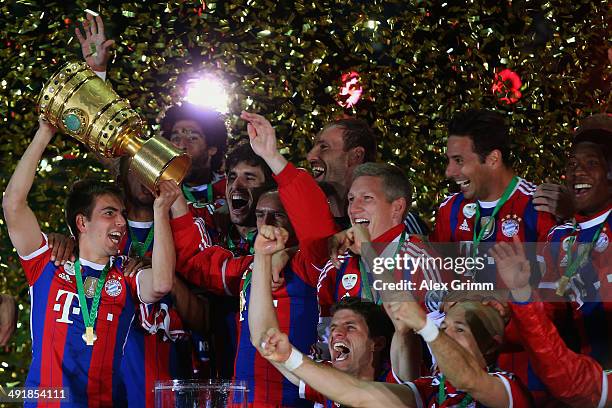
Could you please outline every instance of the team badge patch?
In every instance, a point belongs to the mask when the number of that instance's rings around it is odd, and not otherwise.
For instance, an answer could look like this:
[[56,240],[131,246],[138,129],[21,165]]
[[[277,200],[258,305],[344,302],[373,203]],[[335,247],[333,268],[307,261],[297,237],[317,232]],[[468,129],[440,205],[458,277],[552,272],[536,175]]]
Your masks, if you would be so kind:
[[602,232],[602,233],[597,240],[594,247],[594,250],[600,253],[605,251],[608,247],[609,243],[609,238],[607,234]]
[[114,297],[115,297],[120,295],[122,291],[122,287],[119,281],[115,279],[109,279],[105,284],[105,291],[109,296]]
[[75,276],[75,272],[74,263],[70,261],[66,261],[64,264],[64,271],[69,275]]
[[476,203],[469,203],[464,206],[462,211],[464,216],[467,218],[471,218],[475,215],[476,211]]
[[350,290],[355,287],[355,286],[357,282],[358,278],[357,274],[347,274],[342,277],[342,285],[346,290]]
[[482,217],[480,221],[481,225],[481,229],[484,229],[483,236],[482,240],[486,240],[492,236],[495,230],[495,221],[493,218],[492,220],[490,216],[484,216],[486,217]]
[[98,278],[93,278],[95,277],[88,276],[85,280],[84,284],[85,296],[88,298],[93,298],[95,293],[96,286],[98,281]]
[[520,226],[519,225],[518,221],[515,219],[507,219],[502,222],[502,227],[501,225],[503,235],[510,238],[513,237],[518,234]]

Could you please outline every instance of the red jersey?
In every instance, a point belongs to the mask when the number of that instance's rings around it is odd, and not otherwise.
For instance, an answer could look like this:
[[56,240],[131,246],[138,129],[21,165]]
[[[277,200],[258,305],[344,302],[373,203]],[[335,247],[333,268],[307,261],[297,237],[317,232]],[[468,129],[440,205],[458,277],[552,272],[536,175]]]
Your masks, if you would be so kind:
[[[552,297],[555,302],[548,303],[547,307],[558,310],[567,305],[553,293],[557,288],[559,279],[565,274],[569,263],[579,262],[575,273],[569,280],[567,287],[567,294],[571,302],[569,308],[569,323],[572,327],[571,336],[579,339],[578,350],[583,354],[591,356],[605,368],[612,369],[612,303],[610,298],[612,294],[612,247],[609,243],[612,239],[612,205],[594,215],[587,217],[577,215],[575,221],[558,226],[551,230],[543,255],[546,264],[545,273],[539,285],[544,300]],[[568,325],[565,321],[554,320],[555,324]]]
[[[171,221],[177,252],[177,271],[189,281],[214,293],[241,297],[239,320],[238,349],[235,362],[235,379],[247,381],[249,390],[249,403],[259,406],[300,406],[305,403],[299,399],[298,389],[288,381],[268,362],[251,345],[248,324],[248,301],[250,294],[250,276],[253,257],[249,255],[236,258],[229,250],[216,246],[208,247],[201,252],[194,243],[202,240],[191,215],[187,215]],[[307,352],[316,339],[316,322],[317,316],[316,285],[319,271],[312,266],[323,264],[328,257],[326,239],[313,239],[321,234],[327,236],[334,232],[322,230],[310,222],[305,224],[298,219],[294,220],[290,214],[290,219],[300,242],[300,249],[292,258],[283,271],[285,284],[272,293],[281,330],[288,333],[291,342],[303,352]],[[322,192],[310,176],[290,165],[278,175],[280,200],[286,199],[288,191],[301,190],[310,197],[314,208],[309,214],[335,230],[332,217]]]
[[510,303],[513,319],[522,337],[522,341],[528,353],[535,371],[544,382],[554,397],[563,402],[575,407],[590,406],[604,407],[609,405],[612,400],[609,390],[610,373],[605,371],[597,361],[585,354],[575,353],[566,345],[557,328],[548,315],[545,304],[541,302]]
[[[412,382],[405,383],[413,392],[418,407],[429,408],[457,407],[468,395],[462,391],[458,390],[447,381],[444,384],[446,399],[440,403],[438,399],[441,378],[439,372],[435,376],[421,377]],[[533,406],[529,393],[525,390],[523,386],[513,374],[492,369],[487,374],[500,378],[503,383],[507,393],[509,401],[509,407],[522,408],[527,408]],[[472,408],[485,407],[476,401],[466,405]]]
[[[154,304],[147,305],[142,303],[137,304],[135,317],[125,347],[125,352],[121,365],[121,376],[126,388],[128,404],[131,407],[154,407],[154,389],[156,381],[191,377],[191,356],[184,351],[189,342],[182,320],[174,308],[171,295],[168,294]],[[145,251],[144,255],[148,257],[152,256],[153,240],[148,243],[148,247],[136,250],[140,243],[145,243],[153,228],[153,222],[140,222],[128,220],[129,233],[124,235],[123,241],[120,245],[122,254],[135,256],[139,255],[138,251]],[[177,345],[177,340],[184,344]],[[134,244],[133,237],[138,241]]]
[[[336,269],[330,261],[322,268],[317,287],[321,318],[330,317],[330,307],[344,297],[368,297],[378,288],[376,283],[368,281],[373,278],[369,276],[361,262],[360,257],[347,252],[344,256],[344,260],[340,269]],[[390,243],[389,248],[400,246],[397,251],[397,255],[401,256],[405,254],[415,258],[424,258],[429,256],[423,245],[423,241],[417,236],[405,233],[406,226],[402,223],[392,228],[371,242],[375,243]],[[432,283],[442,283],[446,273],[436,268],[433,263],[423,268],[419,267],[414,271],[403,270],[402,278],[408,280],[414,284],[416,289],[409,289],[418,301],[429,304],[427,295],[435,293],[428,289]],[[420,283],[427,283],[429,287],[423,287]],[[400,243],[401,236],[405,237],[404,242]],[[369,280],[364,283],[364,278]]]
[[[501,207],[490,225],[484,234],[481,242],[512,242],[514,235],[518,236],[522,242],[545,242],[547,234],[556,223],[553,215],[547,212],[536,211],[532,201],[537,186],[519,177],[517,184],[505,203]],[[466,200],[462,193],[456,193],[446,198],[441,204],[437,213],[434,229],[429,239],[433,242],[465,242],[469,247],[473,240],[477,205],[480,209],[480,224],[477,228],[477,233],[487,221],[499,201],[490,202]]]
[[[533,195],[536,189],[535,185],[519,177],[517,184],[505,203],[501,207],[482,237],[481,243],[512,242],[514,236],[518,236],[522,242],[545,242],[548,232],[556,223],[553,215],[549,213],[536,211],[533,202]],[[450,196],[443,201],[439,208],[436,218],[434,229],[430,237],[431,242],[459,242],[459,254],[463,256],[471,256],[474,234],[476,211],[478,205],[480,216],[480,225],[476,226],[476,232],[480,233],[481,228],[485,225],[491,216],[498,201],[489,202],[466,200],[461,192]],[[498,364],[502,369],[515,373],[536,397],[536,402],[545,401],[548,397],[544,386],[534,373],[525,353],[518,342],[509,352],[501,353]],[[495,275],[496,271],[494,267],[487,267],[484,271],[480,272],[482,281],[496,282]],[[514,338],[507,328],[505,338],[507,343],[513,343]]]
[[[97,283],[104,266],[81,259],[81,269],[88,309],[90,311],[94,290],[97,284],[104,284],[94,328],[97,338],[92,346],[86,345],[83,337],[85,329],[76,283],[74,265],[70,262],[58,267],[50,260],[51,252],[47,244],[47,238],[43,234],[41,247],[31,254],[20,257],[30,289],[31,307],[32,360],[25,384],[26,387],[64,387],[70,395],[71,404],[75,406],[111,407],[125,403],[125,396],[119,373],[123,349],[135,312],[135,304],[139,302],[137,291],[137,277],[124,277],[122,271],[124,258],[120,257],[111,258],[112,267],[108,272],[105,283]],[[40,402],[41,406],[59,406],[60,404]],[[26,403],[26,406],[38,406],[38,403]]]

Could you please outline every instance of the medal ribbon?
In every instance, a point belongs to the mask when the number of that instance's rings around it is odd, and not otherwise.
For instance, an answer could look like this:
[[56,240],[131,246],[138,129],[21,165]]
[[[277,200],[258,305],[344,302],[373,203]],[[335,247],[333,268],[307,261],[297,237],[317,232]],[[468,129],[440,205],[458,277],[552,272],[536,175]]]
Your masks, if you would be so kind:
[[[363,260],[360,256],[359,263],[359,268],[361,277],[362,293],[367,300],[374,302],[374,297],[372,292],[372,288],[369,283],[368,274],[366,266],[363,262]],[[398,246],[393,256],[394,259],[399,252],[405,241],[407,235],[405,229],[401,234]],[[382,304],[382,299],[379,297],[375,303]]]
[[[185,197],[186,197],[187,201],[195,203],[199,201],[195,197],[190,189],[183,184],[182,186],[182,190]],[[208,183],[210,184],[207,184],[207,203],[212,203],[213,201],[213,190],[212,183]]]
[[[246,307],[246,293],[249,286],[251,282],[252,274],[252,270],[249,270],[246,275],[244,283],[241,292],[241,303],[244,302],[245,304],[240,306],[240,312],[241,314],[245,305]],[[254,254],[254,247],[253,243],[256,231],[252,231],[247,234],[247,241],[249,244],[249,252],[251,255]],[[235,246],[228,233],[227,237],[230,251],[235,248]]]
[[[572,236],[570,239],[570,245],[567,251],[567,266],[563,277],[561,278],[557,292],[561,297],[565,292],[565,290],[570,279],[576,273],[584,259],[591,254],[593,248],[599,238],[604,227],[610,215],[609,213],[608,216],[600,225],[596,231],[591,241],[589,248],[580,254],[574,259],[572,259],[575,252],[579,252],[578,247],[574,252],[574,245],[576,242],[576,236]],[[573,227],[572,234],[577,230],[578,226],[575,222]]]
[[[246,240],[248,244],[249,248],[249,254],[253,255],[254,253],[254,242],[256,231],[256,230],[247,233]],[[236,244],[234,243],[229,234],[227,236],[227,242],[228,248],[232,253],[235,248],[236,248]]]
[[111,266],[111,262],[107,263],[102,271],[100,276],[96,283],[95,291],[92,303],[92,307],[90,311],[88,311],[88,306],[86,300],[81,270],[80,260],[77,259],[74,264],[78,295],[81,307],[81,312],[86,328],[93,328],[94,327],[97,316],[99,304],[102,288],[105,283],[107,274]]
[[475,220],[474,222],[473,237],[472,258],[475,258],[476,256],[478,246],[482,239],[486,230],[488,229],[491,222],[495,222],[495,217],[503,205],[505,204],[512,193],[518,182],[518,177],[514,176],[499,200],[486,224],[481,228],[478,236],[476,232],[478,226],[480,222],[480,207],[478,201],[476,204]]
[[146,238],[144,243],[140,242],[134,231],[132,227],[128,225],[128,228],[130,233],[131,243],[131,247],[134,247],[136,253],[139,257],[143,257],[149,247],[150,246],[154,236],[154,225],[151,226],[149,230]]
[[[441,374],[438,390],[438,405],[442,407],[442,405],[446,399],[445,380],[445,376]],[[459,405],[458,404],[459,408],[465,408],[472,402],[472,398],[470,394],[465,394],[465,396],[461,401]]]

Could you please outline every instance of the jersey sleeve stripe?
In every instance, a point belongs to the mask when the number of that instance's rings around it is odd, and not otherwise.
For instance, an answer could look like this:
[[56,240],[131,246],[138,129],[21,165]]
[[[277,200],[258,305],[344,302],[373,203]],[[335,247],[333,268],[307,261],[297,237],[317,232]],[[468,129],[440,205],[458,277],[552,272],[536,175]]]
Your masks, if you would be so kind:
[[226,258],[223,263],[221,268],[222,276],[222,280],[224,291],[225,291],[227,295],[232,296],[234,296],[233,295],[229,289],[226,282],[226,272],[227,264],[228,260]]
[[414,395],[415,403],[416,401],[417,408],[424,408],[424,405],[420,394],[416,386],[413,382],[405,382],[404,385],[408,386],[412,391]]
[[35,251],[30,254],[26,255],[23,255],[19,254],[20,258],[24,260],[30,260],[43,253],[48,249],[48,239],[46,235],[47,234],[41,233],[45,242],[43,246],[39,248]]
[[508,408],[513,408],[513,397],[510,384],[509,383],[507,378],[506,378],[502,375],[498,373],[494,373],[491,375],[493,375],[501,379],[501,380],[508,395],[508,399],[509,403]]
[[602,392],[600,400],[598,406],[598,408],[603,408],[606,404],[608,396],[608,378],[607,374],[609,374],[604,370],[602,370],[602,376],[603,374],[602,383]]
[[140,274],[145,270],[140,270],[136,275],[136,280],[135,278],[136,284],[136,288],[138,299],[140,302],[146,306],[150,305],[152,303],[148,303],[142,300],[141,296],[140,285],[140,280],[139,278]]

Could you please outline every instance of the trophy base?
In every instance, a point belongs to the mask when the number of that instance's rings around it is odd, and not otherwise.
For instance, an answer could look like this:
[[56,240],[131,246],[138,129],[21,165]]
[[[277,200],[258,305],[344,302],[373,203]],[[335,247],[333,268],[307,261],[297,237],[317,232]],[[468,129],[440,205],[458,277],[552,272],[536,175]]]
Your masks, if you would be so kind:
[[175,180],[179,182],[183,180],[190,168],[191,162],[191,157],[186,153],[176,154],[177,149],[170,142],[163,138],[156,136],[145,141],[140,149],[133,155],[129,169],[130,173],[138,177],[143,184],[155,194],[157,191],[157,185],[160,181],[167,180]]

